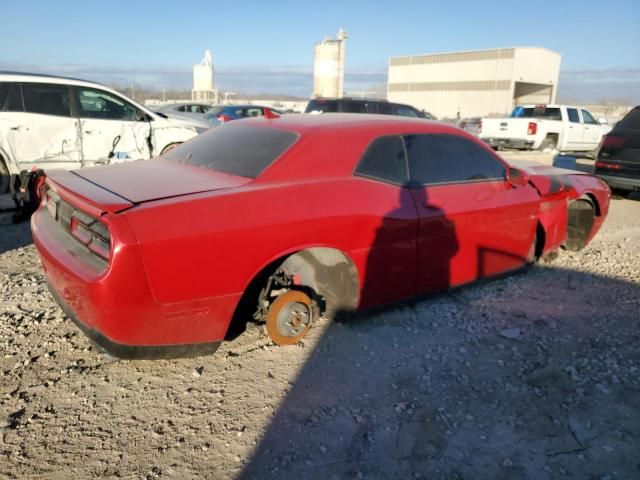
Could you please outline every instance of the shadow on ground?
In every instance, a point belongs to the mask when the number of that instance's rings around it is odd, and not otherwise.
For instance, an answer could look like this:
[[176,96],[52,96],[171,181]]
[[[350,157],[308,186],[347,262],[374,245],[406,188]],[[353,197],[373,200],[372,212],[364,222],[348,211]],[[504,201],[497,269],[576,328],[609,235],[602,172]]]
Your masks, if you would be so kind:
[[18,224],[13,224],[10,216],[5,215],[0,217],[0,254],[23,247],[32,243],[32,240],[29,221],[25,221]]
[[411,478],[448,479],[489,478],[493,479],[600,478],[637,478],[640,472],[637,454],[640,449],[640,354],[637,347],[640,336],[638,309],[640,285],[602,276],[539,265],[522,274],[424,301],[384,310],[345,325],[331,323],[298,374],[240,477],[244,479],[285,478]]

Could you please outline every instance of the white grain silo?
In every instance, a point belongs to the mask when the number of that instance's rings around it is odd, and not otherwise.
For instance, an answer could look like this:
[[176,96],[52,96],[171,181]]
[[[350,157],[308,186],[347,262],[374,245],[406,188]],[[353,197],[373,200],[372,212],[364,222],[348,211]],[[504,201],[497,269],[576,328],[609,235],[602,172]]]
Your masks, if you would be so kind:
[[200,64],[194,65],[193,70],[193,79],[192,100],[207,101],[213,101],[215,98],[214,77],[211,52],[210,50],[205,50],[205,56]]
[[345,42],[347,35],[343,29],[339,29],[338,34],[336,39],[325,38],[322,42],[315,45],[313,88],[313,97],[342,97],[344,92],[344,71],[345,49]]

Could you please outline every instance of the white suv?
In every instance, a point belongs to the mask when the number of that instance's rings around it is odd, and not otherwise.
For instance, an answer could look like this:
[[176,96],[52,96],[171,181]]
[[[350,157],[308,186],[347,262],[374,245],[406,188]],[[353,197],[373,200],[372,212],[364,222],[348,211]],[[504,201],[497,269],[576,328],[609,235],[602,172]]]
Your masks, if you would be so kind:
[[111,89],[96,83],[60,77],[31,74],[0,72],[0,194],[7,190],[10,175],[34,168],[50,169],[54,168],[75,169],[87,166],[150,158],[209,129],[208,123],[190,119],[169,119],[153,112]]

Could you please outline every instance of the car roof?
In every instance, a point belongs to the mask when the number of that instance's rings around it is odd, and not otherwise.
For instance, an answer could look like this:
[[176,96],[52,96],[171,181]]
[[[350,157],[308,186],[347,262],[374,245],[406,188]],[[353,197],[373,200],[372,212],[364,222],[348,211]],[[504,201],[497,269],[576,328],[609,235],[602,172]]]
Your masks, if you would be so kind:
[[311,100],[312,101],[317,101],[321,102],[330,101],[334,101],[367,102],[390,103],[392,103],[385,99],[374,98],[358,97],[319,97]]
[[109,88],[104,85],[99,83],[75,78],[53,75],[37,73],[32,73],[8,71],[0,71],[0,81],[27,82],[43,83],[42,82],[57,84],[67,84],[83,86],[88,86],[104,88]]
[[465,135],[462,130],[457,127],[422,118],[385,115],[350,113],[324,113],[322,114],[286,114],[274,119],[269,119],[262,117],[243,119],[242,123],[246,125],[260,125],[292,131],[302,134],[306,134],[316,131],[322,131],[369,130],[375,135],[387,133],[392,134],[399,132],[425,132],[432,131],[442,133],[460,134]]

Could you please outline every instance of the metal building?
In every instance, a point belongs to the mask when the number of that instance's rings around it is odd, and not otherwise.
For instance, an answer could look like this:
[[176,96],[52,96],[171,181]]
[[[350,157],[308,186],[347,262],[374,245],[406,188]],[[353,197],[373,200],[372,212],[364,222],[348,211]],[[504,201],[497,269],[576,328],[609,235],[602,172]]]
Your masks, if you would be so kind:
[[440,118],[460,118],[509,113],[515,104],[538,103],[555,103],[561,58],[559,53],[537,47],[516,47],[485,50],[396,57],[391,58],[389,63],[387,96],[390,101],[405,103],[430,112]]
[[214,101],[216,97],[216,93],[214,85],[214,77],[211,52],[210,50],[206,50],[205,55],[200,64],[194,65],[193,70],[193,79],[192,100],[205,101]]
[[321,42],[315,45],[314,54],[313,97],[342,97],[344,92],[344,75],[345,43],[347,35],[343,29],[339,29],[338,34],[336,39],[332,39],[326,38]]

